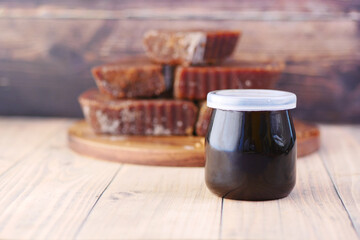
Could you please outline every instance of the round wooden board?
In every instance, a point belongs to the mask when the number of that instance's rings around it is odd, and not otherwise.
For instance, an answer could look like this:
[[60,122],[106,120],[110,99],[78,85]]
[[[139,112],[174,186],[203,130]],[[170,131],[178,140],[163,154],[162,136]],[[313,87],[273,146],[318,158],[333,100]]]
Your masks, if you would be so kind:
[[[69,145],[71,149],[81,154],[99,159],[124,163],[159,166],[198,167],[204,166],[205,161],[204,154],[204,138],[196,136],[126,136],[96,135],[91,129],[85,121],[79,121],[69,128],[68,135]],[[319,131],[316,127],[308,125],[295,121],[297,131],[298,153],[298,158],[316,151],[319,147]]]

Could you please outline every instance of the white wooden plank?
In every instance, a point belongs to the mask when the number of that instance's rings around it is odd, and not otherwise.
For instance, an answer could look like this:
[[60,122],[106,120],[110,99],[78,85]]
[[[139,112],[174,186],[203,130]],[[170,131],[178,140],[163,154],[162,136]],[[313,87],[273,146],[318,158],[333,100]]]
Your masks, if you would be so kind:
[[142,238],[149,239],[213,239],[218,238],[219,232],[221,205],[221,198],[216,197],[207,191],[204,182],[204,175],[203,168],[178,168],[134,166],[125,165],[100,200],[78,235],[78,239],[138,239]]
[[[104,162],[82,157],[72,152],[67,146],[67,128],[72,121],[63,120],[62,127],[52,134],[34,151],[23,157],[20,162],[0,176],[0,239],[46,239],[73,238],[101,194],[119,169],[119,164]],[[34,126],[32,134],[36,135],[40,129]],[[43,120],[42,124],[46,127],[51,120]],[[17,151],[22,151],[20,146]],[[10,139],[12,136],[4,136]],[[19,121],[20,127],[23,122]]]
[[222,226],[222,233],[221,237],[225,239],[233,238],[254,239],[356,239],[357,237],[345,210],[324,167],[318,154],[314,154],[307,157],[299,159],[297,163],[297,183],[291,194],[286,198],[280,200],[260,202],[237,201],[231,200],[224,200]]
[[360,144],[360,124],[356,125],[347,125],[341,126],[346,132],[347,130],[347,134],[349,134],[353,137],[358,141],[358,144]]
[[360,179],[360,154],[359,127],[322,126],[321,130],[323,146],[319,153],[298,160],[298,170],[297,185],[289,197],[277,201],[255,202],[224,200],[222,221],[220,224],[221,199],[211,194],[204,186],[203,168],[181,168],[147,167],[126,165],[117,173],[121,165],[81,157],[71,152],[66,146],[66,129],[73,122],[68,120],[38,119],[26,120],[1,118],[0,160],[5,166],[0,168],[0,238],[29,239],[61,238],[124,239],[145,238],[167,239],[171,238],[204,239],[224,238],[297,239],[358,239],[356,231],[359,227]]
[[40,145],[46,142],[48,137],[60,128],[64,128],[64,126],[68,125],[73,121],[65,121],[62,119],[53,119],[31,118],[0,117],[0,130],[1,134],[0,141],[0,174],[18,162],[22,157],[27,155],[34,150]]
[[337,126],[325,126],[321,128],[322,134],[322,140],[327,142],[321,150],[320,154],[328,171],[330,174],[333,182],[339,195],[340,196],[355,229],[360,239],[360,126],[345,127]]

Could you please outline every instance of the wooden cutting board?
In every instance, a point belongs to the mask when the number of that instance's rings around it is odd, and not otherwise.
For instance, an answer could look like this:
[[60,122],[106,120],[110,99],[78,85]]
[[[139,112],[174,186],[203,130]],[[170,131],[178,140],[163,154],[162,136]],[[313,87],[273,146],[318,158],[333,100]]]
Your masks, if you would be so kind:
[[[99,159],[124,163],[148,165],[161,166],[168,166],[199,167],[204,166],[204,138],[195,136],[126,136],[121,136],[99,135],[94,134],[88,124],[84,121],[79,121],[69,128],[68,135],[69,145],[71,149],[81,154]],[[299,158],[318,150],[320,145],[319,130],[316,126],[306,124],[299,121],[294,121],[297,137],[298,148],[297,149]]]

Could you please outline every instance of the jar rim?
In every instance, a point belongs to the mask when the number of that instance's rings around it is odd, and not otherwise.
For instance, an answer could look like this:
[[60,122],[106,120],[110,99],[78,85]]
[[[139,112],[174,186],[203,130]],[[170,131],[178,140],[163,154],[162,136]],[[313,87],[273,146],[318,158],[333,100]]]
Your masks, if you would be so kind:
[[293,109],[296,108],[296,101],[297,99],[295,94],[290,92],[277,90],[257,89],[229,89],[225,90],[218,90],[207,93],[207,106],[211,108],[219,109],[223,110],[244,111],[273,111]]

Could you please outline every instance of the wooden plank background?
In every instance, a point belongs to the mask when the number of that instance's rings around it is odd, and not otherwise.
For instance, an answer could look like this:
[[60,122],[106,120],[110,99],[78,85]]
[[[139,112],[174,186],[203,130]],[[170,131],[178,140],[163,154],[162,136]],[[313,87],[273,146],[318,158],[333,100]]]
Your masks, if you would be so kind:
[[246,59],[281,59],[287,63],[287,68],[276,88],[295,92],[298,96],[298,107],[294,116],[308,120],[327,122],[360,122],[360,1],[319,0],[315,1],[264,1],[258,0],[252,1],[188,0],[174,1],[168,0],[154,1],[135,0],[85,1],[32,0],[28,1],[0,1],[0,101],[0,115],[11,115],[67,116],[76,117],[82,116],[76,99],[78,95],[87,88],[95,86],[89,71],[92,66],[124,56],[142,53],[141,36],[149,28],[175,28],[194,27],[243,29],[244,34],[236,51],[235,56]]

